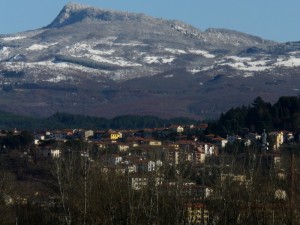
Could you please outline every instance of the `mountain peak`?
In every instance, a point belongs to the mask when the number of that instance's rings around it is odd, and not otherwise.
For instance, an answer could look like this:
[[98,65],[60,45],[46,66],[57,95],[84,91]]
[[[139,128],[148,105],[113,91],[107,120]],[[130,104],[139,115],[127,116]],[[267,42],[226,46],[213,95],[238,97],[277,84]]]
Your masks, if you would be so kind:
[[74,11],[72,12],[88,8],[92,8],[90,6],[86,5],[73,2],[70,2],[68,3],[64,6],[62,11],[67,11],[69,12]]
[[142,18],[149,18],[142,14],[138,14],[111,10],[103,9],[80,4],[71,2],[65,5],[59,14],[50,25],[47,26],[47,28],[56,28],[61,27],[79,22],[88,19],[88,20],[107,21],[115,21],[142,20]]
[[81,13],[83,15],[79,16],[77,15],[80,14],[80,12],[87,11],[90,9],[92,9],[92,7],[78,3],[70,2],[66,4],[60,12],[59,14],[49,26],[48,24],[48,28],[59,27],[73,23],[83,19],[85,13]]

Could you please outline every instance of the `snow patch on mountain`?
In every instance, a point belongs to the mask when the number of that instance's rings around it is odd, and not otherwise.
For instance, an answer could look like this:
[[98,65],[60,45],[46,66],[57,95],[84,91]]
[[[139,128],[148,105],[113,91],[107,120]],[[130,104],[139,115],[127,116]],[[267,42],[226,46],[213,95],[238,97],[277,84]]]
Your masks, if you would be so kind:
[[300,59],[295,56],[293,56],[298,53],[296,52],[295,51],[294,55],[287,57],[282,56],[276,59],[270,59],[270,57],[260,58],[241,57],[237,56],[228,56],[216,62],[218,66],[230,66],[230,67],[238,70],[247,71],[251,71],[255,72],[266,71],[274,69],[276,67],[299,67],[300,65]]
[[185,35],[189,35],[191,36],[198,37],[200,36],[200,32],[196,31],[196,30],[191,28],[191,27],[181,23],[179,24],[181,25],[177,24],[171,24],[171,28]]
[[265,66],[269,64],[270,64],[271,60],[259,60],[255,61],[251,61],[246,63],[249,64],[249,65],[258,67],[261,66]]
[[6,37],[0,38],[4,41],[11,41],[23,39],[27,38],[27,36],[12,36],[8,37]]
[[200,72],[203,70],[197,69],[191,69],[186,71],[190,72],[191,74],[195,74]]
[[227,56],[223,58],[226,59],[230,59],[236,62],[247,62],[252,60],[253,59],[249,57],[245,57],[233,56]]
[[10,53],[10,48],[9,47],[5,47],[4,45],[0,51],[0,60],[2,60],[8,57],[9,57]]
[[99,55],[112,55],[115,51],[114,49],[106,50],[89,49],[87,49],[88,52],[92,54]]
[[51,61],[42,61],[38,62],[8,62],[2,63],[3,68],[8,70],[21,71],[19,70],[38,69],[43,68],[47,70],[60,70],[65,71],[65,69],[79,71],[83,72],[94,73],[98,72],[99,74],[99,70],[85,67],[83,66],[70,63],[61,62],[57,63],[55,63]]
[[87,53],[97,55],[111,55],[116,51],[113,49],[105,49],[101,50],[99,49],[95,49],[99,42],[94,42],[96,43],[89,44],[85,42],[79,42],[81,43],[77,43],[71,46],[66,46],[64,50],[61,52],[64,54],[70,54],[75,55],[82,56]]
[[242,76],[246,78],[249,77],[253,77],[254,75],[254,73],[252,72],[247,72],[242,75]]
[[69,54],[67,53],[76,55],[84,51],[87,51],[90,47],[91,46],[85,43],[77,43],[71,46],[67,46],[65,47],[65,51],[61,52],[67,54]]
[[167,57],[165,58],[161,57],[160,59],[162,63],[171,63],[177,58],[173,57]]
[[229,66],[233,68],[238,70],[249,71],[256,71],[256,72],[269,70],[273,68],[269,66],[264,66],[256,64],[251,65],[251,63],[247,63],[249,64],[242,62],[237,62],[233,63],[224,63],[219,65],[225,66]]
[[300,51],[293,51],[288,53],[291,55],[294,56],[296,55],[300,55]]
[[55,83],[58,83],[62,81],[66,81],[67,79],[67,77],[63,75],[58,75],[56,76],[51,78],[47,80],[44,81]]
[[189,52],[193,54],[200,55],[201,55],[207,58],[215,58],[216,56],[214,55],[209,53],[209,52],[202,50],[193,49],[189,49]]
[[[100,55],[86,54],[84,56],[95,61],[100,62],[107,63],[123,67],[127,67],[127,66],[131,67],[142,66],[141,64],[136,63],[127,61],[121,57],[111,57],[111,58],[99,56]],[[75,55],[72,56],[76,57]]]
[[188,31],[188,29],[182,26],[178,25],[171,25],[172,28],[183,33],[187,33]]
[[144,44],[140,42],[130,42],[128,43],[113,43],[113,45],[118,46],[129,46],[133,47],[140,46],[148,46],[148,44]]
[[214,66],[208,66],[204,67],[196,68],[189,69],[186,71],[192,74],[194,74],[207,71],[214,69]]
[[[134,62],[129,61],[120,56],[115,56],[114,58],[113,54],[115,53],[116,49],[112,49],[106,50],[95,49],[99,42],[95,41],[97,42],[89,43],[83,42],[77,43],[71,46],[66,46],[64,50],[60,53],[67,55],[69,55],[73,57],[82,58],[87,58],[99,62],[107,63],[123,67],[133,67],[142,66],[141,64]],[[106,42],[115,38],[108,38],[110,39],[105,39],[105,43]],[[100,41],[101,42],[104,40]],[[136,44],[138,43],[133,43]]]
[[98,73],[104,74],[102,73],[106,74],[107,72],[108,71],[101,70],[90,68],[85,67],[80,65],[64,62],[52,63],[54,62],[49,61],[50,65],[58,69],[65,70],[65,69],[79,71],[90,73],[91,73],[100,74]]
[[130,41],[125,43],[120,42],[116,42],[117,38],[118,37],[111,36],[109,37],[103,38],[99,40],[97,40],[89,41],[88,43],[84,41],[83,42],[79,42],[71,46],[66,46],[70,49],[74,48],[78,50],[85,50],[89,49],[94,48],[98,45],[106,45],[109,47],[115,46],[120,47],[118,46],[125,47],[144,47],[149,45],[138,41]]
[[29,47],[25,49],[27,50],[30,51],[39,51],[45,49],[46,49],[50,46],[46,45],[38,44],[34,44]]
[[[220,61],[218,65],[223,66],[229,66],[235,69],[245,71],[255,71],[257,72],[262,71],[266,71],[272,69],[273,67],[267,64],[271,61],[269,60],[256,60],[249,57],[229,56],[225,57],[224,58],[224,59]],[[227,58],[227,62],[226,60]]]
[[169,52],[173,54],[186,54],[188,53],[184,50],[178,49],[169,48],[165,48],[165,51]]
[[170,56],[164,56],[166,57],[160,56],[145,56],[143,59],[144,62],[148,64],[166,64],[171,63],[177,58]]
[[148,64],[156,63],[160,63],[160,57],[154,56],[148,56],[144,57],[144,62]]
[[300,66],[300,58],[292,57],[292,56],[287,59],[281,59],[277,60],[277,62],[273,65],[278,66],[291,67],[295,67]]

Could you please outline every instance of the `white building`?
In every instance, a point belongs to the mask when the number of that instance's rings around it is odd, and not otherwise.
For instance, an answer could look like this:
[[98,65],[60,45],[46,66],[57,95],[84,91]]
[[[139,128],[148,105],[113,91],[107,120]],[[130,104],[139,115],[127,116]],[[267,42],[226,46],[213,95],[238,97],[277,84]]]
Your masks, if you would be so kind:
[[122,157],[118,155],[107,155],[109,156],[104,156],[102,157],[102,161],[103,165],[108,166],[115,166],[120,163],[122,162]]
[[59,158],[61,155],[61,150],[57,149],[45,148],[41,148],[43,149],[39,149],[37,153],[38,155],[38,156],[46,158]]

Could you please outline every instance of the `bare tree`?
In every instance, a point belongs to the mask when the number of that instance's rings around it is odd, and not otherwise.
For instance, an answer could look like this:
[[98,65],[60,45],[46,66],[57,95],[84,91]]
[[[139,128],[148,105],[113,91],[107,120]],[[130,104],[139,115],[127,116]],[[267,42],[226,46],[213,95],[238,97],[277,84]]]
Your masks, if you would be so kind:
[[14,175],[8,172],[4,171],[0,171],[0,224],[2,225],[11,223],[14,218],[12,214],[13,199],[13,195],[15,190],[15,179]]

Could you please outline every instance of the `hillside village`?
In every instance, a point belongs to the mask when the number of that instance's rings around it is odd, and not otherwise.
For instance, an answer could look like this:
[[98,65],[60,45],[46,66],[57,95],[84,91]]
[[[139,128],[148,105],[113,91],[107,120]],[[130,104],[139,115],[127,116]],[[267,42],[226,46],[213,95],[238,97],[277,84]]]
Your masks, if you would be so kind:
[[[225,138],[207,132],[209,124],[199,124],[197,125],[174,125],[164,128],[150,128],[135,130],[99,130],[67,129],[51,131],[35,132],[31,134],[30,142],[25,146],[14,146],[13,150],[6,139],[10,136],[21,136],[25,134],[17,130],[1,132],[1,157],[14,151],[14,157],[20,157],[32,165],[47,164],[56,166],[63,160],[75,155],[79,156],[79,162],[84,162],[85,167],[97,172],[98,176],[107,176],[107,179],[121,179],[125,178],[132,191],[141,193],[151,187],[155,187],[155,193],[159,190],[160,194],[165,194],[180,190],[179,195],[183,207],[184,221],[188,221],[188,224],[210,224],[210,220],[219,220],[212,212],[209,205],[220,193],[216,189],[217,184],[231,181],[238,186],[249,187],[253,178],[245,163],[252,161],[256,168],[261,167],[263,172],[267,169],[268,173],[277,174],[275,178],[287,180],[289,176],[284,163],[282,146],[293,146],[300,142],[300,134],[286,131],[277,131],[259,134],[249,132],[246,128],[243,136],[229,135]],[[32,191],[31,194],[23,192],[23,196],[19,194],[7,195],[5,201],[7,205],[37,204],[48,205],[53,196],[40,190]],[[267,206],[277,200],[280,203],[290,200],[289,189],[280,185],[273,190],[273,200],[267,203]],[[34,175],[27,175],[29,179],[35,180]],[[245,167],[241,171],[240,162]],[[58,194],[55,198],[61,199]]]
[[[300,41],[277,42],[226,28],[210,28],[203,30],[173,18],[165,19],[139,13],[101,9],[68,1],[54,20],[43,27],[13,34],[0,34],[0,225],[216,225],[300,225],[300,62]],[[228,3],[209,6],[201,2],[198,8],[192,3],[184,5],[194,8],[197,14],[204,16],[203,11],[207,11],[211,19],[228,19],[234,29],[234,15],[229,15],[234,6]],[[252,7],[237,7],[239,27],[243,24],[242,15],[244,9],[251,14],[249,22],[255,18],[263,21],[262,25],[272,18],[272,9],[266,4],[257,5],[251,2]],[[280,26],[285,7],[273,7],[281,11],[275,15],[276,28]],[[33,11],[32,15],[44,12],[26,2],[26,7],[21,11]],[[286,36],[288,25],[284,24],[284,29],[276,29]],[[7,19],[2,23],[10,25],[13,20]],[[177,7],[181,13],[192,11]],[[9,5],[3,3],[2,8],[9,10]],[[170,4],[165,4],[167,10],[171,10]],[[254,26],[257,34],[259,26]]]

